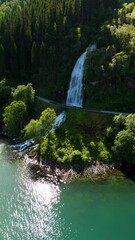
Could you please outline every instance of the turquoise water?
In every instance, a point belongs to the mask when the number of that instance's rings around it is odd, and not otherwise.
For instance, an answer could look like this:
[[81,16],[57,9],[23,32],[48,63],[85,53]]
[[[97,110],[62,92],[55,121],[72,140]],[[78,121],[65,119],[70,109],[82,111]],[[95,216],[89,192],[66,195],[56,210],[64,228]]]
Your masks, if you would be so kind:
[[12,163],[10,155],[5,143],[0,140],[0,240],[38,240],[42,239],[49,240],[117,240],[128,240],[135,239],[135,183],[129,180],[125,180],[120,182],[112,180],[104,183],[75,183],[58,186],[41,181],[33,181],[30,177],[25,165],[17,163]]

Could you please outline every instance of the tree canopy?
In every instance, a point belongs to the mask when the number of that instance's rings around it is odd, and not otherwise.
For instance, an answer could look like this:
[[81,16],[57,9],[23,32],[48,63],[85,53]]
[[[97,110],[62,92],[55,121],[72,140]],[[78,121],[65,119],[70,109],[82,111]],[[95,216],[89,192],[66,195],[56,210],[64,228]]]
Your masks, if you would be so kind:
[[41,142],[44,137],[51,131],[52,127],[53,124],[56,118],[56,114],[54,110],[55,109],[46,108],[41,114],[40,118],[37,120],[32,119],[25,127],[24,130],[24,134],[25,138],[34,138],[36,142]]
[[4,117],[3,119],[5,127],[8,133],[8,135],[12,137],[20,134],[22,129],[23,129],[26,119],[26,116],[27,108],[25,103],[21,101],[13,101],[12,103],[5,108],[3,116]]
[[9,102],[11,98],[11,90],[10,86],[7,85],[6,80],[6,79],[2,80],[0,82],[0,120],[2,117],[2,113],[5,107]]
[[131,114],[126,117],[121,115],[117,116],[116,115],[113,119],[112,125],[107,129],[106,136],[105,140],[106,144],[112,153],[114,158],[115,159],[116,159],[122,163],[131,164],[135,164],[135,114]]
[[[108,17],[112,16],[113,9],[118,6],[119,1],[109,0],[99,1],[101,0],[58,0],[37,0],[30,1],[28,0],[12,0],[8,1],[0,1],[0,63],[0,77],[2,78],[6,77],[12,80],[17,84],[26,83],[31,81],[38,90],[43,93],[42,89],[44,85],[44,93],[46,97],[50,96],[54,99],[62,99],[67,88],[73,66],[76,60],[83,51],[84,51],[91,41],[95,40],[97,34],[100,30],[101,25]],[[59,89],[59,95],[57,93]],[[54,85],[53,88],[50,86]]]

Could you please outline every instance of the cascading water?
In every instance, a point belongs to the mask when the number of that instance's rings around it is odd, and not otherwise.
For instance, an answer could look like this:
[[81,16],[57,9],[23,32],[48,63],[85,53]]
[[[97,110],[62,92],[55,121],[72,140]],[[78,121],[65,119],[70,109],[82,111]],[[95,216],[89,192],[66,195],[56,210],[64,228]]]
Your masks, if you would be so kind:
[[[83,86],[84,72],[84,68],[87,51],[89,51],[91,52],[96,50],[96,45],[94,44],[90,44],[87,50],[80,56],[75,65],[72,72],[70,82],[68,91],[67,95],[66,104],[68,106],[82,107],[83,103]],[[66,119],[66,112],[64,111],[58,115],[52,129],[55,130],[55,128],[60,126],[62,122],[64,122]]]
[[[82,107],[83,99],[83,90],[82,92],[83,86],[83,77],[84,65],[86,54],[86,52],[82,54],[77,61],[71,75],[71,79],[70,81],[69,88],[67,96],[66,104],[67,106],[71,106]],[[66,113],[67,112],[63,111],[57,117],[54,124],[53,125],[52,130],[55,130],[55,128],[60,126],[62,122],[64,122],[66,119]]]
[[11,149],[18,152],[22,152],[23,151],[29,147],[30,147],[34,144],[34,140],[33,139],[29,139],[24,142],[13,145],[10,145]]
[[61,123],[65,121],[66,119],[66,112],[64,111],[62,112],[57,116],[55,121],[52,127],[52,130],[54,130],[61,125]]
[[[85,62],[87,51],[85,51],[79,58],[76,63],[72,72],[71,77],[71,78],[67,95],[66,105],[69,106],[71,106],[82,107],[83,101],[83,86],[84,72],[84,68]],[[91,43],[87,50],[89,50],[91,52],[96,50],[96,45]]]
[[84,65],[86,56],[86,52],[84,52],[79,58],[76,63],[72,72],[71,77],[71,78],[67,95],[66,105],[71,106],[82,107],[83,101],[83,87],[84,69]]
[[[67,95],[66,104],[68,106],[82,107],[83,101],[83,86],[84,72],[84,68],[87,51],[89,51],[91,52],[96,50],[96,46],[95,44],[91,44],[85,52],[80,56],[75,65],[72,72],[70,82],[68,91]],[[57,117],[52,127],[53,132],[58,126],[62,125],[60,124],[66,120],[66,113],[67,112],[63,111]],[[18,151],[22,151],[33,144],[32,139],[26,141],[26,142],[11,146],[12,148]]]

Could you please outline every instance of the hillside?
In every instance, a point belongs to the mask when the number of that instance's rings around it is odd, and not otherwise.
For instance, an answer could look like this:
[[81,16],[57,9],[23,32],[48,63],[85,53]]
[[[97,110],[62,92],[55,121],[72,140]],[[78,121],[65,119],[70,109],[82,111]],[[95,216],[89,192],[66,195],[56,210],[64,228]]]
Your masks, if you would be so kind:
[[102,25],[100,34],[97,40],[97,51],[92,53],[88,52],[87,56],[86,65],[85,78],[86,76],[86,94],[85,98],[86,102],[86,105],[97,108],[102,109],[103,106],[106,109],[118,110],[130,112],[134,112],[135,110],[134,106],[135,100],[135,53],[135,3],[124,3],[121,8],[115,9],[115,13],[112,19],[106,22]]
[[[21,135],[22,140],[32,138],[40,145],[37,150],[38,154],[46,159],[64,163],[78,161],[95,163],[97,160],[103,162],[110,162],[119,161],[130,165],[134,164],[134,150],[135,140],[134,133],[135,89],[135,3],[124,3],[116,1],[98,1],[76,0],[72,1],[68,0],[25,1],[15,0],[9,1],[1,2],[0,9],[0,63],[0,77],[8,79],[0,81],[0,97],[1,101],[0,110],[0,116],[1,122],[4,126],[8,136],[12,138]],[[130,113],[133,113],[128,116],[115,116],[112,120],[112,117],[100,114],[106,111],[94,111],[101,113],[95,114],[72,109],[67,110],[66,117],[66,121],[55,131],[50,131],[58,113],[63,109],[55,111],[36,101],[36,95],[58,101],[62,103],[65,101],[71,73],[74,65],[78,58],[75,70],[76,75],[72,75],[73,83],[73,89],[81,79],[80,91],[75,94],[82,98],[82,87],[85,89],[84,94],[84,107]],[[82,102],[71,101],[71,106],[82,106]],[[89,48],[90,43],[94,43],[94,51]],[[83,72],[84,74],[84,86],[82,86]],[[75,96],[71,88],[71,95]],[[79,55],[83,56],[78,59]]]
[[7,78],[13,86],[18,84],[32,82],[34,86],[41,95],[55,100],[64,101],[65,99],[71,72],[75,62],[81,53],[86,49],[90,42],[95,41],[100,35],[100,30],[103,23],[109,19],[112,19],[115,8],[119,7],[118,1],[108,0],[101,1],[97,0],[45,0],[32,1],[28,0],[12,0],[8,1],[0,1],[0,63],[0,79]]

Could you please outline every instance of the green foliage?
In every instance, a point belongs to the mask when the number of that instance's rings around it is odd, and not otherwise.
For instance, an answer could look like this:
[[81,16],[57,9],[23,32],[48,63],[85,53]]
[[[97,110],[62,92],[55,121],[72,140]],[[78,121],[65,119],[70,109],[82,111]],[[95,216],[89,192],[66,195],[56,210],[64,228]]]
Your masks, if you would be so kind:
[[118,115],[114,116],[112,124],[112,126],[115,132],[115,134],[119,131],[123,129],[125,124],[126,118],[125,116],[120,114],[121,115]]
[[39,120],[35,120],[33,119],[25,126],[24,131],[24,137],[25,139],[30,138],[34,138],[36,142],[41,142],[42,138],[49,133],[49,132],[52,128],[52,126],[56,118],[56,114],[54,110],[54,109],[47,108],[42,112],[40,117]]
[[91,158],[90,153],[88,149],[84,144],[84,143],[81,144],[81,148],[79,148],[74,144],[72,140],[67,137],[61,140],[56,136],[55,132],[51,132],[43,141],[41,144],[40,149],[40,154],[46,158],[52,160],[63,163],[70,162],[91,162]]
[[43,128],[44,130],[45,128],[45,132],[48,133],[51,129],[54,122],[56,118],[56,114],[54,110],[55,109],[52,109],[48,108],[44,110],[41,114],[39,121],[40,121]]
[[102,162],[106,162],[110,161],[111,157],[110,153],[107,149],[103,141],[99,141],[97,148],[98,154],[97,158],[99,162],[100,161]]
[[123,52],[118,52],[120,53],[116,53],[112,58],[111,63],[110,61],[109,66],[111,70],[112,74],[114,74],[114,78],[115,76],[118,80],[125,76],[127,72],[129,65],[129,58],[127,54]]
[[26,117],[27,108],[25,103],[21,101],[13,101],[12,103],[5,108],[3,116],[4,117],[3,119],[5,127],[9,136],[12,137],[20,134],[22,129],[23,129],[25,123]]
[[4,79],[0,81],[0,103],[1,101],[0,107],[2,107],[6,104],[8,104],[6,103],[10,100],[8,99],[11,98],[11,89],[7,84],[7,83],[6,79]]
[[13,99],[17,101],[20,100],[24,102],[25,102],[26,105],[30,105],[34,104],[35,96],[35,90],[33,88],[31,83],[30,83],[26,85],[22,85],[16,86],[18,87],[14,90],[13,95]]
[[82,154],[81,158],[82,156],[82,161],[85,162],[91,162],[92,158],[91,159],[90,153],[88,149],[88,147],[83,144],[82,148],[82,152],[81,156]]
[[105,142],[108,147],[112,147],[112,146],[114,142],[115,137],[119,131],[123,130],[124,129],[126,117],[122,115],[116,115],[118,116],[114,116],[112,123],[112,125],[108,127],[106,131]]
[[114,147],[112,148],[115,155],[119,162],[120,161],[122,163],[135,164],[135,135],[134,133],[127,130],[122,130],[116,135],[114,143]]
[[127,130],[133,132],[135,135],[135,114],[131,114],[127,116],[125,124]]
[[[45,137],[43,141],[40,145],[40,152],[43,157],[48,160],[55,161],[63,163],[67,162],[82,163],[93,163],[98,160],[102,162],[109,161],[110,157],[105,144],[102,148],[102,155],[99,159],[99,154],[100,148],[99,150],[98,144],[99,140],[103,134],[106,123],[105,122],[106,117],[99,114],[95,114],[77,110],[68,110],[66,120],[61,127],[50,133]],[[103,155],[103,151],[106,153]]]
[[88,146],[89,151],[91,155],[91,159],[92,161],[97,160],[98,153],[97,148],[97,146],[95,142],[93,141],[91,141]]
[[117,160],[122,163],[135,164],[135,114],[131,114],[126,117],[121,115],[117,116],[116,115],[113,119],[112,125],[108,128],[106,133],[105,142],[108,147],[110,150],[110,152],[112,152],[114,160]]
[[[119,7],[122,1],[106,0],[78,0],[66,0],[62,1],[52,0],[37,0],[29,1],[11,0],[9,1],[0,1],[0,75],[1,79],[8,76],[14,86],[23,82],[27,83],[27,79],[30,79],[39,92],[45,95],[49,98],[63,101],[73,67],[77,58],[86,48],[91,41],[97,40],[97,49],[94,53],[87,52],[85,75],[86,81],[85,87],[86,97],[85,101],[89,105],[110,110],[110,105],[112,110],[117,111],[128,111],[134,112],[134,105],[135,97],[134,93],[135,81],[135,3],[125,3]],[[76,111],[72,114],[67,116],[68,121],[67,125],[55,133],[49,133],[55,118],[55,114],[52,110],[46,109],[38,120],[32,119],[29,124],[25,127],[25,137],[33,137],[38,143],[45,139],[41,145],[41,154],[50,159],[53,159],[59,162],[68,162],[77,161],[90,162],[98,160],[103,161],[109,161],[112,154],[120,160],[127,162],[127,156],[124,151],[130,143],[131,162],[133,161],[134,147],[134,114],[127,117],[119,116],[115,117],[111,126],[107,129],[105,141],[100,140],[103,136],[104,123],[97,122],[97,119],[90,119],[88,124],[87,113],[85,119],[80,113],[76,118]],[[4,118],[5,125],[10,135],[14,135],[15,131],[18,135],[25,122],[26,104],[27,106],[27,113],[33,112],[35,93],[31,84],[25,85],[19,85],[13,93],[14,102],[5,109]],[[11,89],[6,84],[6,82],[0,81],[0,111],[9,103]],[[16,114],[18,108],[23,113]],[[24,103],[19,108],[20,100]],[[81,136],[85,135],[85,141]],[[120,151],[123,153],[120,157]]]
[[103,72],[104,71],[103,66],[105,59],[104,55],[101,54],[100,50],[97,49],[96,51],[91,53],[88,49],[86,59],[85,73],[85,76],[88,81],[90,81],[92,78],[92,81],[99,79]]
[[100,31],[101,24],[112,15],[113,9],[118,6],[118,1],[108,0],[110,1],[90,0],[63,0],[59,1],[55,0],[35,0],[31,1],[27,0],[23,1],[19,0],[4,1],[0,0],[0,60],[1,64],[0,69],[0,78],[7,76],[19,85],[23,81],[27,82],[28,78],[32,82],[37,89],[48,97],[55,99],[63,99],[65,96],[64,92],[66,91],[74,63],[79,56],[86,48],[91,41],[96,38],[97,40],[97,35]]
[[25,139],[27,139],[31,138],[35,139],[36,142],[40,142],[40,141],[42,134],[42,126],[40,122],[40,121],[32,119],[31,120],[27,125],[26,125],[24,129],[25,133]]
[[7,84],[5,79],[3,80],[1,80],[0,83],[0,119],[2,114],[2,113],[5,107],[9,102],[11,98],[11,89]]
[[[28,85],[18,85],[17,88],[12,90],[12,97],[14,101],[21,101],[25,103],[27,107],[27,112],[25,124],[29,122],[32,117],[34,117],[35,111],[35,106],[36,108],[35,101],[35,90],[33,88],[31,83],[26,84]],[[23,125],[22,127],[24,127]]]
[[86,81],[86,96],[87,104],[94,108],[99,108],[103,106],[107,109],[110,109],[120,111],[125,108],[127,112],[134,111],[133,103],[135,100],[134,90],[135,86],[135,54],[134,56],[135,48],[135,3],[123,3],[120,8],[116,8],[111,19],[108,18],[101,27],[101,31],[98,40],[97,51],[90,53],[88,50],[86,61],[86,67],[85,71]]
[[5,52],[4,48],[2,44],[0,44],[0,64],[1,62],[0,67],[0,78],[3,78],[5,75]]

